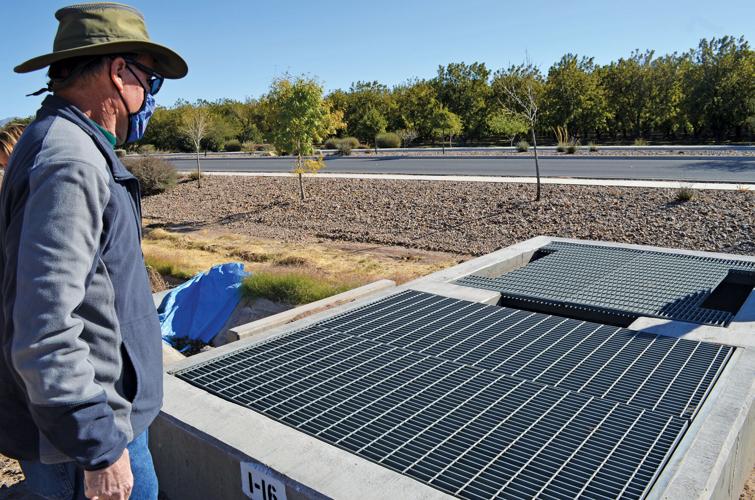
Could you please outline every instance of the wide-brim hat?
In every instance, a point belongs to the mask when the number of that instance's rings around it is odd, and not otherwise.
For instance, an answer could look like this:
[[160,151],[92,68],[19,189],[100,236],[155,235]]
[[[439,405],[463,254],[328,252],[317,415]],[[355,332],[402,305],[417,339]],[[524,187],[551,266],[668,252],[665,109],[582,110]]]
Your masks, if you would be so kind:
[[156,61],[152,68],[166,78],[176,79],[184,77],[189,70],[183,58],[171,49],[153,42],[148,35],[143,16],[139,11],[127,4],[109,3],[90,3],[78,4],[60,9],[54,14],[59,23],[53,46],[53,52],[33,58],[15,67],[14,72],[25,73],[41,69],[53,63],[74,57],[129,53],[143,53],[151,55]]

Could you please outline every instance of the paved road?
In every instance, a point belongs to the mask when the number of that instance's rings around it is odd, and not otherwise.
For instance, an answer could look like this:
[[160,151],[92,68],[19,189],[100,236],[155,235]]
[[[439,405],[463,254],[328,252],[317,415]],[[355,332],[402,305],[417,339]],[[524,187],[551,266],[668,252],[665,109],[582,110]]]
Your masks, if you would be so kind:
[[[688,158],[648,157],[591,158],[575,157],[541,158],[540,164],[542,176],[605,179],[637,179],[712,182],[755,183],[755,156],[745,157],[692,157]],[[327,160],[324,172],[337,173],[419,174],[450,175],[534,176],[534,164],[532,159],[517,157],[483,158],[464,158],[350,157],[338,157]],[[207,171],[238,172],[290,172],[294,161],[289,158],[202,158],[202,168]],[[195,168],[194,160],[170,159],[179,170],[187,171]]]

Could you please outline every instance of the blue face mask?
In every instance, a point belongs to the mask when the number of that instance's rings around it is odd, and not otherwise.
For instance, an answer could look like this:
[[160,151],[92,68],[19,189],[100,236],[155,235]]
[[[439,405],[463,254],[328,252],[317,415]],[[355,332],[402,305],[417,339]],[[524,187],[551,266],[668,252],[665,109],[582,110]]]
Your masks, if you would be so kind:
[[150,93],[145,91],[145,98],[139,111],[129,114],[128,134],[125,143],[131,143],[139,140],[144,136],[149,121],[154,111],[156,106],[154,97]]

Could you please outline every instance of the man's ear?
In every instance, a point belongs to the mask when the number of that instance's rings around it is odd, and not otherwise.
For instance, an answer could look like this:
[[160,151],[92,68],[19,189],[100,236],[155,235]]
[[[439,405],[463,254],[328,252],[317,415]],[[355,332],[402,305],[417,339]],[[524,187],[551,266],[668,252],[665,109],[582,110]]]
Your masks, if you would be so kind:
[[110,64],[109,70],[110,78],[113,83],[118,90],[121,94],[124,90],[124,86],[123,75],[126,70],[127,66],[125,60],[121,57],[115,57]]

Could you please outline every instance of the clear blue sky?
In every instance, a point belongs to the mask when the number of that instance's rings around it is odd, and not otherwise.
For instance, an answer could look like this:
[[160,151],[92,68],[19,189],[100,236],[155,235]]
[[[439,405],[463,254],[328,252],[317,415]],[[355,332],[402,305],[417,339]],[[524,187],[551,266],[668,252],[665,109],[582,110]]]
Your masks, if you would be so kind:
[[[700,39],[727,35],[742,36],[755,45],[755,0],[731,0],[721,3],[697,0],[641,0],[614,2],[604,0],[507,2],[503,0],[384,0],[377,2],[278,0],[134,0],[130,2],[145,14],[152,38],[179,51],[191,67],[187,79],[167,82],[158,97],[158,104],[172,105],[179,97],[187,100],[257,97],[266,91],[272,79],[286,72],[317,76],[327,89],[346,88],[356,80],[377,80],[392,86],[411,77],[429,78],[435,74],[438,65],[453,62],[484,62],[493,70],[522,61],[526,54],[545,71],[567,51],[594,57],[601,64],[629,55],[633,49],[655,49],[658,55],[695,47]],[[23,75],[15,75],[11,68],[24,60],[50,51],[57,24],[53,11],[75,1],[29,0],[19,2],[3,1],[0,60],[1,89],[0,118],[34,113],[42,97],[23,97],[45,83],[44,71]]]

